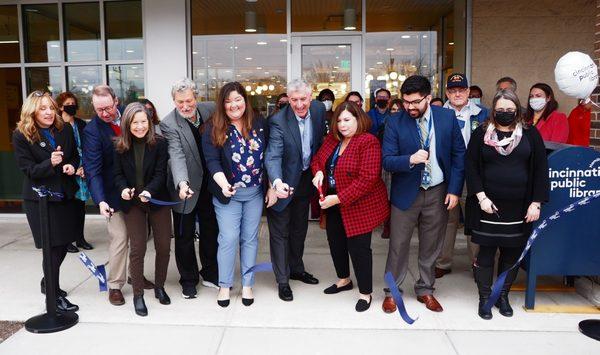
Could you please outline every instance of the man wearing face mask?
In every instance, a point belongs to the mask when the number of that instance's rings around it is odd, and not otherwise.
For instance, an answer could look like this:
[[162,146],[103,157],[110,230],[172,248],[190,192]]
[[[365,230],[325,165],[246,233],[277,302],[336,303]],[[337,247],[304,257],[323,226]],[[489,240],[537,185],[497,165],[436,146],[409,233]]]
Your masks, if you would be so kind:
[[381,140],[383,136],[383,133],[388,116],[390,116],[389,103],[391,96],[390,91],[384,88],[380,88],[374,91],[375,103],[375,107],[369,110],[368,114],[371,119],[372,123],[370,132]]
[[478,105],[483,107],[482,103],[483,97],[482,89],[478,86],[477,85],[473,85],[469,87],[469,100],[473,102]]
[[[448,100],[443,107],[454,111],[460,127],[465,146],[467,146],[472,132],[488,118],[488,110],[469,99],[470,94],[470,90],[466,76],[460,73],[455,73],[448,76],[446,88],[446,96]],[[451,272],[453,253],[460,218],[461,208],[460,203],[449,212],[448,222],[442,252],[436,261],[435,274],[437,279]],[[470,263],[474,263],[477,252],[477,246],[471,243],[470,238],[467,237],[468,251],[470,259]]]
[[331,118],[333,115],[333,103],[335,99],[334,93],[330,89],[326,88],[326,89],[321,90],[317,97],[317,100],[322,102],[325,106],[326,114],[325,123],[325,128],[324,135],[327,135],[329,133],[331,125]]
[[[396,285],[399,289],[408,272],[408,260],[411,240],[415,225],[418,229],[419,246],[418,261],[419,277],[414,286],[418,301],[425,304],[430,311],[441,312],[443,308],[433,295],[435,279],[434,264],[442,249],[449,211],[457,205],[463,189],[465,144],[454,111],[430,105],[431,98],[431,85],[427,77],[415,75],[406,79],[401,88],[404,110],[392,120],[388,121],[384,135],[382,149],[384,169],[392,173],[391,198],[391,228],[389,250],[385,271],[391,272],[396,281]],[[397,309],[388,289],[382,307],[385,313],[392,313]]]
[[[208,189],[209,174],[205,174],[206,164],[202,149],[201,126],[215,110],[214,102],[197,102],[197,85],[187,77],[177,81],[172,85],[171,93],[175,107],[160,123],[161,130],[168,143],[169,159],[167,178],[167,185],[172,199],[186,200],[185,204],[180,204],[173,207],[173,217],[175,236],[175,257],[180,276],[179,282],[182,288],[182,294],[185,299],[195,298],[197,293],[196,286],[199,282],[199,275],[202,276],[202,286],[218,289],[217,241],[218,227],[212,197]],[[202,269],[199,270],[195,251],[194,238],[196,227],[196,219],[200,222],[199,255]]]

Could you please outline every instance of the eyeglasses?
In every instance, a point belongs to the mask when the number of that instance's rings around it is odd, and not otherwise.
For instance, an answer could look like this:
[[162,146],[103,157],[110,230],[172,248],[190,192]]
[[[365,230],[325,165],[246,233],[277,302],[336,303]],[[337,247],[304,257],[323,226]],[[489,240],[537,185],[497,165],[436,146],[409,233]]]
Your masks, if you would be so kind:
[[115,106],[114,101],[112,105],[113,106],[102,108],[95,108],[96,113],[99,115],[103,114],[104,113],[111,114]]
[[447,89],[447,91],[448,93],[453,95],[459,93],[465,93],[467,90],[467,88],[450,88],[452,89]]
[[409,101],[403,100],[402,103],[405,107],[410,107],[411,105],[416,107],[418,105],[427,98],[425,97],[422,98],[417,100]]
[[516,109],[497,109],[496,108],[495,113],[515,113],[516,111]]
[[32,96],[36,97],[40,97],[44,96],[44,92],[39,90],[36,90],[31,93]]

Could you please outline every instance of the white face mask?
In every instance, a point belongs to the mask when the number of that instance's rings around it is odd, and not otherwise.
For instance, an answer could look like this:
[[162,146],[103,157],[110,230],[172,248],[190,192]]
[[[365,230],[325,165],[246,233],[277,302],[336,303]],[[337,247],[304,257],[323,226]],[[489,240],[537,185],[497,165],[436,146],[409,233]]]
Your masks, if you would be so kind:
[[331,111],[333,103],[331,100],[324,100],[326,101],[322,101],[325,106],[326,110],[327,111]]
[[477,105],[481,105],[481,98],[470,98],[469,100],[475,104]]
[[534,111],[539,111],[543,110],[547,103],[545,98],[539,97],[534,97],[536,98],[531,98],[529,99],[529,103],[531,107]]

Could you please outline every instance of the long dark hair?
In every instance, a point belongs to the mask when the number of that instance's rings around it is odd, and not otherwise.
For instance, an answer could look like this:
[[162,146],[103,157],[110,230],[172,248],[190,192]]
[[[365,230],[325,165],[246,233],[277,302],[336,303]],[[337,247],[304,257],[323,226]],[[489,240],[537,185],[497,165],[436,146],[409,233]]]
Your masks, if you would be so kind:
[[148,117],[146,108],[141,102],[131,102],[125,109],[121,118],[121,136],[116,141],[115,148],[118,153],[123,153],[132,148],[132,142],[131,123],[136,114],[142,112],[147,115],[148,125],[148,131],[145,138],[146,144],[153,146],[156,142],[154,126],[150,118]]
[[519,99],[513,90],[508,89],[497,91],[493,99],[489,118],[484,124],[484,128],[487,128],[489,124],[493,124],[496,128],[498,125],[495,119],[495,109],[497,102],[501,99],[509,100],[515,104],[516,108],[516,115],[514,123],[509,127],[513,130],[517,123],[525,124],[522,110]]
[[[558,109],[558,103],[555,98],[552,88],[548,85],[544,83],[536,83],[530,88],[529,93],[530,93],[532,89],[536,88],[542,90],[545,94],[549,101],[547,102],[545,107],[539,120],[544,120],[552,113]],[[527,122],[533,124],[534,111],[530,104],[528,99],[526,118],[525,116]]]
[[253,110],[249,101],[244,87],[238,82],[229,82],[220,89],[217,101],[216,109],[214,113],[211,117],[212,127],[212,143],[218,147],[222,147],[225,143],[227,138],[226,136],[229,128],[230,120],[225,111],[225,103],[231,92],[236,92],[243,97],[245,104],[245,111],[241,118],[243,128],[241,132],[244,138],[248,138],[252,127],[254,116]]

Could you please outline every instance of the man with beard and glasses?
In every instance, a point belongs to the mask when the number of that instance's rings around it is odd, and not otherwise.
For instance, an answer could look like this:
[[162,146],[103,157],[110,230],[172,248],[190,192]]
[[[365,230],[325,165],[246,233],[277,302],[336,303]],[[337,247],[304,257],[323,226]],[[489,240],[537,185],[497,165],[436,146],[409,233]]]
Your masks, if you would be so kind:
[[[184,204],[174,205],[173,210],[173,217],[175,236],[175,257],[180,276],[183,297],[187,299],[196,298],[199,275],[202,276],[202,286],[218,289],[217,243],[218,227],[211,194],[208,190],[208,177],[201,139],[201,126],[214,112],[215,106],[213,102],[197,103],[197,88],[192,80],[185,78],[174,83],[171,92],[175,108],[160,122],[160,128],[168,143],[169,159],[167,179],[167,186],[173,199],[187,200]],[[194,245],[194,234],[197,219],[200,226],[199,255],[202,268],[199,272]]]
[[[414,286],[418,301],[425,304],[428,309],[440,313],[443,309],[433,295],[435,279],[434,264],[442,249],[449,211],[457,205],[463,189],[465,144],[454,111],[429,105],[431,98],[431,84],[426,77],[415,75],[406,79],[401,88],[404,111],[387,122],[382,148],[382,159],[384,169],[392,173],[391,198],[391,228],[389,250],[385,272],[391,272],[396,281],[396,285],[399,289],[407,274],[410,243],[415,225],[418,229],[419,246],[418,259],[419,276]],[[384,312],[389,313],[396,311],[396,305],[390,294],[390,290],[385,289],[386,296],[382,305]]]

